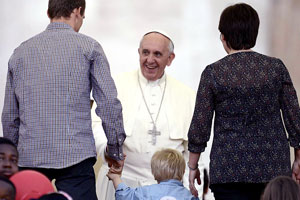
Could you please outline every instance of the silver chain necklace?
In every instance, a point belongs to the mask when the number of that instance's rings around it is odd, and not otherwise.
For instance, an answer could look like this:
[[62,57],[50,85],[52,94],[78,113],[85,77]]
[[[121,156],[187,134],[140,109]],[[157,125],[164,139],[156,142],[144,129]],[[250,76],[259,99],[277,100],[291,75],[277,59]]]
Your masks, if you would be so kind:
[[161,132],[157,130],[156,126],[156,122],[158,118],[161,108],[165,93],[167,81],[166,77],[165,79],[165,83],[163,92],[160,104],[155,121],[154,121],[149,108],[146,101],[141,85],[139,76],[139,72],[138,74],[138,82],[145,105],[150,116],[153,124],[153,126],[152,130],[150,130],[149,129],[148,134],[152,135],[152,145],[155,145],[156,143],[156,136],[161,134]]

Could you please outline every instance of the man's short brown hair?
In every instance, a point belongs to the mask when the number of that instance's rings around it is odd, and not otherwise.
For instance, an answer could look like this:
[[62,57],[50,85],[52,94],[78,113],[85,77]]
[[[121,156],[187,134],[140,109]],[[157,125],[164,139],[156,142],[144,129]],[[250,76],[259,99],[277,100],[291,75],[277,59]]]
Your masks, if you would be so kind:
[[70,16],[74,9],[81,7],[81,13],[79,13],[83,16],[84,15],[85,7],[86,5],[85,0],[49,0],[48,7],[48,15],[50,19],[63,17],[66,18],[70,17]]

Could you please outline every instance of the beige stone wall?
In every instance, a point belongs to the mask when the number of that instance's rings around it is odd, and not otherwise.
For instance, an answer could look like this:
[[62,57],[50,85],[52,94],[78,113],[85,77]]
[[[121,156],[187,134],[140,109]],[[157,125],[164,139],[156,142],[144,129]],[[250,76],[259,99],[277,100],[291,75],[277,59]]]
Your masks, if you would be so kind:
[[[271,55],[281,58],[287,67],[289,71],[298,95],[299,103],[300,91],[300,0],[276,0],[272,5],[271,10],[272,8],[272,20],[270,24],[270,47],[269,45]],[[291,163],[294,159],[294,151],[291,147]]]
[[271,55],[281,58],[287,67],[289,71],[291,76],[298,95],[298,100],[300,93],[300,0],[276,0],[272,6],[272,19],[270,25],[270,47],[269,45]]

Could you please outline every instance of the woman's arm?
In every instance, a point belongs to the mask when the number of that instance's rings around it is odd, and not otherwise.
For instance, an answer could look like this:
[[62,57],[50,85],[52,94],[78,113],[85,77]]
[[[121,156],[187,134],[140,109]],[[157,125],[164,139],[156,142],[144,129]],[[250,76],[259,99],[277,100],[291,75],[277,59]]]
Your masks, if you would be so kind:
[[191,193],[195,196],[198,197],[198,192],[196,188],[194,183],[196,178],[198,184],[201,184],[200,173],[198,166],[198,162],[200,157],[200,153],[196,153],[190,152],[189,157],[188,168],[189,166],[189,185]]

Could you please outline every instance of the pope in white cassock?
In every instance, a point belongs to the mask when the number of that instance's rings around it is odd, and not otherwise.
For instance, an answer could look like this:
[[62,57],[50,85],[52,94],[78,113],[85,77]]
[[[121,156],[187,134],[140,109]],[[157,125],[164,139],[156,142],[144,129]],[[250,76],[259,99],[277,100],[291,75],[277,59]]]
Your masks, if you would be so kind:
[[[173,41],[166,34],[157,31],[153,31],[145,34],[142,39],[138,51],[140,58],[140,69],[114,78],[118,93],[118,97],[122,104],[125,131],[127,136],[123,146],[123,150],[126,155],[125,163],[122,174],[122,179],[129,187],[137,187],[157,183],[152,175],[150,163],[152,155],[159,149],[164,148],[173,148],[179,150],[188,161],[187,139],[187,135],[193,113],[195,101],[195,92],[185,85],[164,73],[165,67],[170,65],[175,57]],[[93,118],[93,128],[97,151],[104,163],[99,170],[96,188],[99,200],[109,200],[114,199],[115,190],[112,183],[106,176],[109,168],[105,162],[104,155],[107,141],[104,133],[102,129],[101,120],[95,115]],[[188,189],[188,170],[186,169],[185,175],[183,183]],[[202,184],[199,188],[199,197],[202,198]],[[204,166],[200,161],[199,165],[200,169]]]

